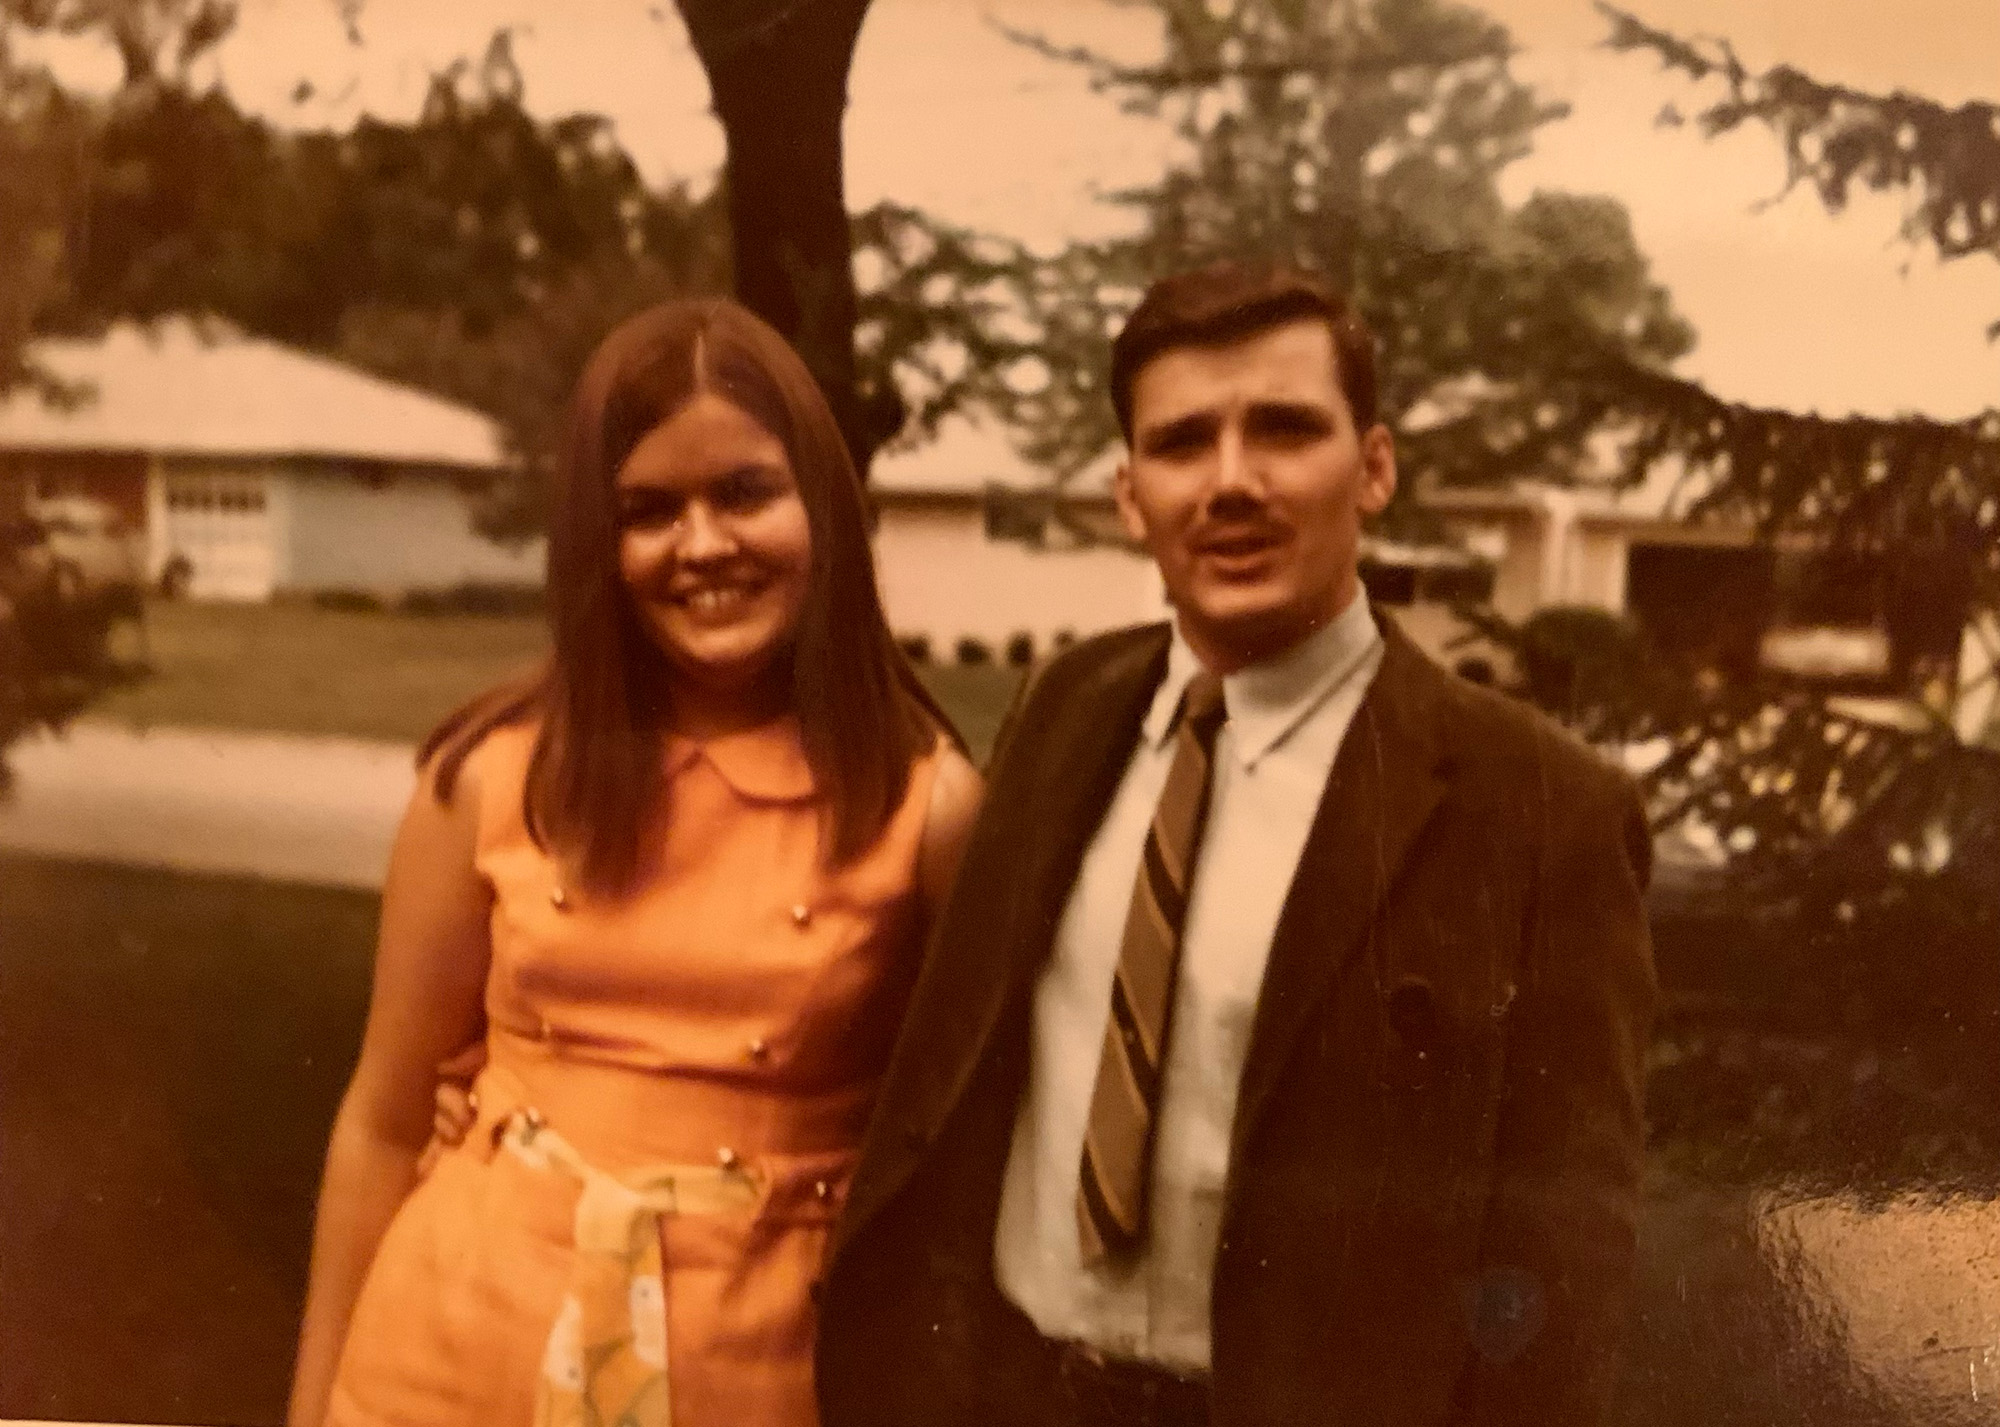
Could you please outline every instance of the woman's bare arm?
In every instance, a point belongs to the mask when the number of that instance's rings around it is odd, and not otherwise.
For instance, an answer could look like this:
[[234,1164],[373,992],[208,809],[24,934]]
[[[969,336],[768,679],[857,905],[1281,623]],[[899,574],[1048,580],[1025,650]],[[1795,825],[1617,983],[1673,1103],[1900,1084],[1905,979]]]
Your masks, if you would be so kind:
[[927,928],[944,905],[979,809],[984,791],[983,778],[959,749],[948,745],[940,754],[918,859],[917,880],[920,905]]
[[359,1060],[334,1122],[318,1205],[309,1286],[288,1418],[289,1427],[320,1427],[353,1305],[388,1223],[415,1183],[417,1163],[432,1129],[433,1089],[439,1063],[478,1033],[489,955],[490,891],[474,869],[478,808],[476,758],[467,764],[449,803],[437,802],[426,769],[395,838],[384,892],[370,1008]]

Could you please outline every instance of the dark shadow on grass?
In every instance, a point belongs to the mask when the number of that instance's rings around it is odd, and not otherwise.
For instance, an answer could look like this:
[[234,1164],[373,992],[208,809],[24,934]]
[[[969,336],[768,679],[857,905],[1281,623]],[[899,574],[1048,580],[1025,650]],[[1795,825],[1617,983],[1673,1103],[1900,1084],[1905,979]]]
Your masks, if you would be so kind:
[[9,1344],[0,1386],[0,1416],[196,1422],[274,1422],[281,1414],[320,1160],[335,1103],[351,1066],[365,1009],[376,900],[363,894],[119,868],[79,866],[8,856],[0,861],[0,1132],[0,1340]]

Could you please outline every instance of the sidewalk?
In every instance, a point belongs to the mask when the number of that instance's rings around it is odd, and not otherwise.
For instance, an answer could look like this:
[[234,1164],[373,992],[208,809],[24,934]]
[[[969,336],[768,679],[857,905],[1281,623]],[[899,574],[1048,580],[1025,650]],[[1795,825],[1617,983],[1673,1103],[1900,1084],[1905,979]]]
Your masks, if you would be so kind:
[[413,749],[405,744],[169,728],[137,731],[106,723],[80,722],[63,734],[25,738],[5,755],[15,774],[15,795],[0,806],[0,848],[62,858],[101,861],[378,890],[398,820],[414,785]]

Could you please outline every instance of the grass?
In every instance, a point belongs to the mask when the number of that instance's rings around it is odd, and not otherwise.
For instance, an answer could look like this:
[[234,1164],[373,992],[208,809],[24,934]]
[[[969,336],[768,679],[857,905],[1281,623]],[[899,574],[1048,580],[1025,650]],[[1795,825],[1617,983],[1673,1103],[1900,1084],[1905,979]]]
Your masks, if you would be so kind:
[[0,1238],[0,1331],[8,1366],[0,1375],[0,1418],[114,1421],[272,1423],[282,1418],[319,1167],[335,1103],[354,1059],[365,1004],[377,905],[373,895],[6,856],[0,856]]
[[975,759],[983,765],[1019,682],[1021,671],[1001,665],[947,665],[931,664],[918,667],[921,678],[953,721]]
[[[273,1423],[282,1418],[318,1169],[333,1108],[358,1046],[378,902],[372,895],[0,855],[0,1344],[0,1418]],[[1939,1052],[1682,1028],[1661,1038],[1653,1081],[1651,1168],[1616,1427],[1754,1427],[1798,1421],[1828,1427],[1913,1421],[1876,1397],[1805,1290],[1761,1256],[1751,1226],[1757,1186],[1788,1182],[1886,1192],[1953,1182],[1989,1194],[1999,1130],[1991,1081]],[[151,678],[119,690],[93,712],[117,721],[413,739],[457,702],[538,656],[544,636],[536,618],[320,610],[304,606],[156,605],[149,613]],[[924,677],[982,759],[1019,677],[1000,666],[927,666]]]
[[[0,1374],[0,1418],[273,1424],[281,1420],[305,1272],[313,1197],[331,1115],[359,1043],[377,902],[371,895],[0,855],[0,1276],[0,1341],[7,1344],[7,1371]],[[1756,1184],[1687,1166],[1674,1145],[1655,1142],[1615,1427],[1858,1427],[1917,1420],[1878,1409],[1808,1290],[1761,1256],[1751,1226]]]
[[153,673],[123,687],[92,708],[92,716],[137,726],[168,725],[415,741],[461,701],[532,663],[546,648],[545,628],[538,617],[416,614],[321,609],[305,604],[234,605],[154,602],[147,607],[144,654]]
[[[125,630],[123,655],[149,663],[152,672],[116,690],[92,708],[90,716],[133,726],[179,726],[416,741],[463,700],[531,664],[547,650],[546,630],[539,616],[445,615],[319,608],[303,603],[236,605],[154,602],[148,606],[143,637]],[[919,670],[982,762],[1018,681],[1018,672],[1001,666],[928,666]]]
[[[276,1423],[283,1414],[320,1162],[335,1104],[359,1043],[378,904],[369,894],[0,855],[0,1282],[0,1335],[10,1366],[0,1377],[0,1418]],[[414,740],[463,699],[532,662],[546,647],[539,618],[262,606],[155,604],[120,654],[152,671],[109,695],[90,716],[124,723]],[[977,755],[983,759],[1019,678],[997,666],[934,666],[921,671]]]

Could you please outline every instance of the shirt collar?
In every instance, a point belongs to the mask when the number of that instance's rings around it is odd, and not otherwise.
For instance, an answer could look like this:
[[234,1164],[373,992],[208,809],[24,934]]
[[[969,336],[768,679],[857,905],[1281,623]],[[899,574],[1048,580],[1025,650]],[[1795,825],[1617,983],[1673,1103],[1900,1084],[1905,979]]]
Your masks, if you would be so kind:
[[[1366,598],[1358,594],[1338,616],[1277,657],[1223,677],[1229,746],[1246,770],[1285,741],[1316,708],[1359,669],[1382,636]],[[1168,737],[1186,685],[1202,665],[1176,623],[1170,646],[1166,676],[1158,688],[1143,725],[1144,739],[1156,748]]]
[[796,717],[787,715],[766,724],[699,741],[671,733],[666,740],[666,773],[670,781],[699,759],[707,761],[733,790],[748,801],[778,803],[811,801],[816,791],[816,779],[803,751]]

